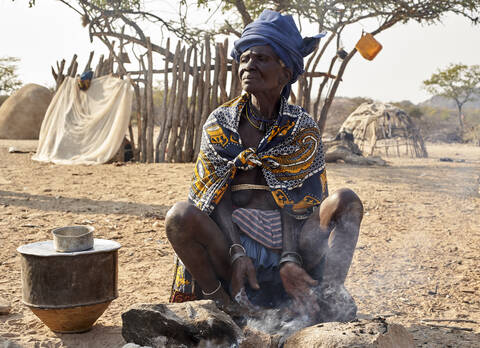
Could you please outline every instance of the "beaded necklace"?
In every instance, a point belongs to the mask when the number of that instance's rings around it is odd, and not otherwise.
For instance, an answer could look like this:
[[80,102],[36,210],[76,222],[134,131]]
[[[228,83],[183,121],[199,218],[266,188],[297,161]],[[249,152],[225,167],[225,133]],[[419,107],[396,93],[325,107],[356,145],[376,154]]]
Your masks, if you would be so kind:
[[[277,120],[273,119],[263,119],[255,115],[255,114],[251,105],[251,102],[249,101],[246,106],[246,112],[245,114],[248,122],[255,128],[263,132],[267,129],[267,126],[269,126],[275,122]],[[258,125],[253,122],[252,119],[258,123]]]

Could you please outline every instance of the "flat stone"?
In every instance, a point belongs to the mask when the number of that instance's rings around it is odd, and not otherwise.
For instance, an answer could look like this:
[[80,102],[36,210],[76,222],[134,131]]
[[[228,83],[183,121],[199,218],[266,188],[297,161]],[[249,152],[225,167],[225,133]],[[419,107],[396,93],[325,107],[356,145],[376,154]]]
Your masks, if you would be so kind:
[[217,308],[214,302],[209,300],[201,300],[182,303],[162,304],[139,304],[135,305],[122,315],[123,326],[122,333],[125,340],[143,346],[150,346],[154,348],[167,347],[189,347],[201,345],[223,347],[235,344],[243,339],[242,331],[228,315]]
[[320,324],[306,328],[294,334],[287,339],[283,348],[309,347],[310,348],[345,348],[349,347],[364,348],[413,348],[415,347],[412,335],[402,325],[394,323],[387,323],[383,318],[377,318],[370,320],[361,320],[354,322],[345,323],[333,322]]

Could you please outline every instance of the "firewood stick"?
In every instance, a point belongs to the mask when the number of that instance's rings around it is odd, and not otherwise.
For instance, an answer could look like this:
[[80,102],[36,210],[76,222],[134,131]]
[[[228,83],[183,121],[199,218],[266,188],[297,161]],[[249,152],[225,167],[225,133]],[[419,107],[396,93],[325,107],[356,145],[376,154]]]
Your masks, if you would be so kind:
[[455,326],[439,325],[427,323],[425,323],[429,326],[437,328],[442,328],[458,330],[469,331],[474,331],[472,330],[474,329],[470,328],[461,327]]
[[429,322],[459,322],[468,323],[472,323],[476,324],[478,322],[473,320],[467,319],[423,319],[420,321]]

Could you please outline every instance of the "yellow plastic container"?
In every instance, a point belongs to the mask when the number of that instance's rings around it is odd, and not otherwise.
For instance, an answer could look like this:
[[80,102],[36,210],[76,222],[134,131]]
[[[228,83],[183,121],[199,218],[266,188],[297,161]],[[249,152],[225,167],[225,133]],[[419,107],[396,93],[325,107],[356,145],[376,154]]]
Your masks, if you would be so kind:
[[373,60],[378,53],[379,53],[382,48],[382,45],[369,33],[364,33],[357,43],[355,47],[365,59],[369,60]]

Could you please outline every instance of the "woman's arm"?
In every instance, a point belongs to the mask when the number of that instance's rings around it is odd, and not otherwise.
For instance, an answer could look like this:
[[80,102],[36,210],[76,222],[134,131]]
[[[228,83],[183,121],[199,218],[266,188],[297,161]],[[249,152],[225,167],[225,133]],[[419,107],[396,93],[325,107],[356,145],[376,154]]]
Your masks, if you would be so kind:
[[251,306],[244,292],[244,283],[248,280],[250,286],[255,289],[259,289],[260,287],[256,278],[256,273],[251,259],[246,255],[245,250],[241,244],[238,229],[232,222],[232,217],[233,209],[230,186],[213,212],[211,216],[226,236],[229,247],[229,253],[232,261],[231,270],[231,297],[242,305]]
[[281,209],[283,241],[283,246],[282,255],[280,261],[280,274],[285,291],[293,298],[296,310],[300,312],[315,314],[319,309],[315,296],[311,291],[311,287],[317,285],[317,281],[310,277],[303,267],[303,261],[298,251],[298,245],[299,235],[301,228],[301,223],[283,209]]

